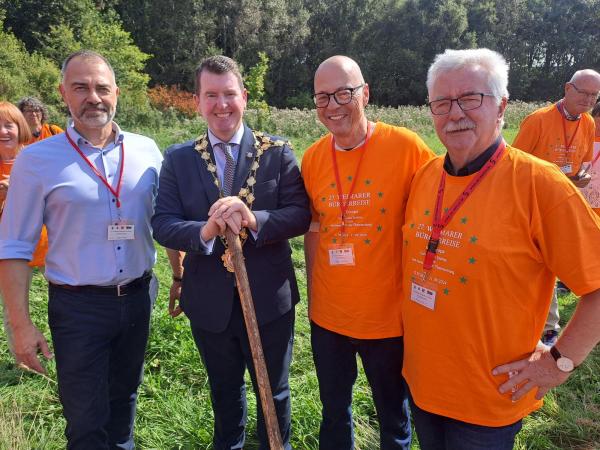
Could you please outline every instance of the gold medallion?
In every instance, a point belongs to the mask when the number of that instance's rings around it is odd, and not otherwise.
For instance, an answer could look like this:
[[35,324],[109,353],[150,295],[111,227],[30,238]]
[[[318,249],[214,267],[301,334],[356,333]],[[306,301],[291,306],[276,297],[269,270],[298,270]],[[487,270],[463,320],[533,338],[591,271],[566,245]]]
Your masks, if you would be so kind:
[[226,268],[228,272],[234,273],[235,271],[233,263],[233,260],[231,251],[227,248],[221,257],[224,267]]

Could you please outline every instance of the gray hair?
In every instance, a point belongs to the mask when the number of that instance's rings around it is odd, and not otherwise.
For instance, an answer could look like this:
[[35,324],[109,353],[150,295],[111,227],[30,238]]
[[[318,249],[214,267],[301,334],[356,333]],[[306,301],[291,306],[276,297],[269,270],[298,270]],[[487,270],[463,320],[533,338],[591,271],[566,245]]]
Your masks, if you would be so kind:
[[432,65],[429,67],[427,75],[427,88],[430,92],[433,85],[440,74],[470,66],[478,66],[484,69],[488,74],[488,83],[491,93],[497,97],[499,103],[501,98],[508,99],[509,93],[507,88],[508,84],[508,64],[502,55],[496,52],[486,48],[474,49],[456,50],[446,49],[444,53],[437,55]]
[[111,72],[116,83],[116,77],[115,72],[112,66],[106,58],[100,54],[91,50],[83,49],[70,54],[64,61],[61,67],[61,79],[64,79],[67,67],[70,62],[74,59],[80,57],[86,59],[99,59],[104,62]]
[[29,108],[35,111],[40,111],[42,115],[41,122],[43,123],[47,122],[48,118],[48,112],[46,106],[38,99],[34,97],[23,97],[17,104],[17,106],[22,113],[24,113],[25,108]]

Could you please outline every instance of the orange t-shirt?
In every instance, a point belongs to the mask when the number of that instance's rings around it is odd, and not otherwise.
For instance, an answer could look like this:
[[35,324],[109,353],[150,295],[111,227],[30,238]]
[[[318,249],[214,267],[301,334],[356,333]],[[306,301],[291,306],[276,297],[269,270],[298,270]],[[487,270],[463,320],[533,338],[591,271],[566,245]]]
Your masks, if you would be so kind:
[[[528,357],[535,348],[547,317],[556,274],[579,296],[600,288],[600,261],[592,248],[600,248],[600,220],[586,204],[578,190],[553,165],[508,146],[503,157],[474,190],[443,231],[433,267],[424,286],[436,292],[433,310],[414,301],[413,284],[424,277],[423,261],[433,220],[437,192],[443,167],[443,157],[437,157],[416,174],[411,189],[403,231],[404,235],[403,270],[404,374],[415,402],[421,408],[432,413],[475,424],[496,427],[512,424],[541,406],[542,402],[534,399],[535,389],[513,404],[509,394],[501,395],[497,388],[506,380],[506,376],[492,376],[492,369],[502,364]],[[448,208],[477,174],[463,177],[447,176],[442,208]]]
[[[590,114],[582,114],[578,121],[564,120],[556,105],[552,104],[534,111],[522,121],[518,134],[513,141],[512,146],[557,165],[565,175],[570,176],[574,175],[580,170],[582,163],[592,160],[592,152],[595,130],[595,124]],[[566,143],[563,123],[566,127]],[[565,148],[570,142],[569,149]]]
[[593,162],[593,166],[588,170],[592,178],[587,186],[580,190],[596,214],[600,215],[600,140],[600,136],[595,136],[594,147],[592,162]]
[[[302,162],[302,174],[312,207],[313,215],[311,230],[318,223],[318,248],[314,256],[309,311],[310,319],[322,327],[340,334],[362,339],[387,338],[403,335],[400,312],[401,290],[401,229],[411,181],[416,170],[434,156],[423,141],[412,131],[378,122],[366,146],[350,151],[336,150],[343,195],[348,195],[353,178],[358,177],[348,205],[344,240],[341,235],[341,213],[336,179],[333,168],[330,133],[307,149]],[[330,265],[330,250],[343,243],[353,245],[355,265]],[[360,169],[356,174],[358,163],[364,151]]]
[[[32,267],[40,267],[45,265],[45,258],[48,248],[48,244],[46,228],[42,226],[42,229],[39,242],[33,254],[32,260],[28,264]],[[13,166],[12,162],[10,163],[0,161],[0,177],[2,178],[5,176],[10,175]],[[1,210],[0,212],[0,220],[1,218]]]
[[33,135],[32,139],[25,144],[28,145],[42,140],[52,136],[64,132],[61,128],[55,125],[51,125],[44,123],[40,132],[40,135],[36,137]]

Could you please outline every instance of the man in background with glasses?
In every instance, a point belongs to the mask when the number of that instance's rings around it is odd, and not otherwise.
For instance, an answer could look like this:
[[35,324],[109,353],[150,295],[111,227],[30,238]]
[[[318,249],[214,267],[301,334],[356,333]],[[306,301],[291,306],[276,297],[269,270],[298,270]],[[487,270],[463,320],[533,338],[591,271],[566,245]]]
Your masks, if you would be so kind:
[[[412,182],[403,230],[403,299],[402,306],[405,352],[403,373],[410,390],[411,410],[421,449],[511,450],[523,417],[542,406],[541,398],[549,389],[564,382],[600,340],[600,259],[592,249],[600,247],[600,223],[571,182],[554,166],[506,144],[501,134],[508,97],[508,65],[502,56],[488,49],[448,50],[437,56],[428,72],[427,85],[435,131],[448,151],[418,171]],[[564,278],[582,298],[568,326],[553,348],[538,343],[552,295],[555,273]]]
[[320,450],[353,450],[352,389],[357,376],[356,353],[360,355],[366,376],[371,387],[379,424],[381,449],[408,449],[410,445],[410,424],[405,384],[401,374],[403,354],[402,324],[400,314],[401,285],[400,280],[402,237],[401,229],[410,183],[416,170],[432,158],[433,154],[416,134],[406,129],[367,120],[365,108],[369,100],[369,89],[356,62],[346,56],[334,56],[324,61],[316,71],[314,82],[314,99],[318,118],[330,132],[311,146],[305,153],[302,164],[302,173],[312,208],[312,224],[305,238],[312,348],[323,408],[319,439]]
[[[600,74],[590,69],[578,70],[564,86],[564,97],[554,104],[538,109],[524,119],[517,136],[513,142],[513,146],[555,164],[579,189],[584,187],[592,180],[588,170],[591,165],[595,128],[594,120],[586,113],[592,109],[600,94]],[[541,340],[548,345],[553,345],[560,331],[557,293],[555,293]],[[558,292],[568,294],[569,288],[560,280],[557,284]]]

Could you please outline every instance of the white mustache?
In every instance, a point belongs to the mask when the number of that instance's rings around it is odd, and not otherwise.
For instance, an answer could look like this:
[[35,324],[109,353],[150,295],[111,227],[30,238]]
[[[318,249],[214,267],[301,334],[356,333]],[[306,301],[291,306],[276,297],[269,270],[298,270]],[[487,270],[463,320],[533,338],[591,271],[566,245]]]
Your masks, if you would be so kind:
[[96,107],[92,106],[90,107],[86,107],[84,108],[84,112],[93,111],[107,112],[107,109],[102,107]]
[[449,122],[444,128],[443,132],[453,132],[457,131],[468,130],[476,128],[476,124],[466,117],[455,122]]

